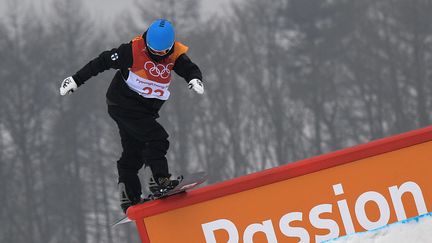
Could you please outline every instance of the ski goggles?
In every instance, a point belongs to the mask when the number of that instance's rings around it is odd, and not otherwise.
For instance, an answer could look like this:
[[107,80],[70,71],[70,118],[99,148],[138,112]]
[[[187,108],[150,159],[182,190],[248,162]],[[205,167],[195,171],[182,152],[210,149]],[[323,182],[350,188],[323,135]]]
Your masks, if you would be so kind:
[[168,54],[172,47],[172,46],[169,48],[161,51],[159,50],[155,50],[153,49],[149,46],[147,46],[150,53],[151,53],[158,56],[164,56]]

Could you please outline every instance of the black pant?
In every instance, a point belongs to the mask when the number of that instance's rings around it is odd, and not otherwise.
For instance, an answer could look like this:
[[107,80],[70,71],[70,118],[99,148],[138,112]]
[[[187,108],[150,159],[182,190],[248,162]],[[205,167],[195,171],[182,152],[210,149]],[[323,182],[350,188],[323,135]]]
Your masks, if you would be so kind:
[[119,177],[118,182],[123,182],[126,188],[126,192],[131,200],[139,199],[141,194],[141,184],[138,175],[139,170],[143,167],[144,164],[150,167],[154,178],[165,177],[170,177],[166,156],[167,151],[169,147],[168,135],[164,128],[156,121],[158,114],[147,114],[139,112],[127,111],[116,106],[108,106],[108,113],[118,125],[123,151],[120,158],[117,163],[118,173]]

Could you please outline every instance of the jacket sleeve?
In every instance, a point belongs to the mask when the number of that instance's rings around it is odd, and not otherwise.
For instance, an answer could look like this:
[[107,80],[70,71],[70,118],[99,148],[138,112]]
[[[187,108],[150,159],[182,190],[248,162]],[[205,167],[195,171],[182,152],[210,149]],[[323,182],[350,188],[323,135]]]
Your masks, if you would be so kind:
[[102,52],[99,56],[92,60],[72,76],[78,86],[82,85],[84,83],[89,79],[94,76],[106,70],[111,69],[117,69],[130,68],[133,62],[132,47],[131,41],[130,43],[121,44],[118,48],[116,48]]
[[193,79],[198,78],[196,79],[202,80],[202,74],[198,66],[194,63],[191,60],[186,54],[181,54],[177,59],[173,68],[176,73],[180,76],[184,78],[186,82],[188,82]]

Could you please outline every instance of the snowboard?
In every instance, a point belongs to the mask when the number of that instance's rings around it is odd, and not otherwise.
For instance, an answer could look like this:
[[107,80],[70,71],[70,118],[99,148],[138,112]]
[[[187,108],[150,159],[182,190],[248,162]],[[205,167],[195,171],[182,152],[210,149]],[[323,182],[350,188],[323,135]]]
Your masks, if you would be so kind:
[[[187,175],[181,176],[179,178],[179,184],[175,187],[169,190],[159,192],[155,194],[150,193],[146,198],[144,198],[143,202],[138,204],[137,205],[164,198],[175,195],[180,193],[184,193],[191,189],[192,189],[201,184],[207,180],[207,176],[206,172],[198,172]],[[126,223],[133,221],[126,216],[113,223],[112,227],[118,226],[118,225]]]

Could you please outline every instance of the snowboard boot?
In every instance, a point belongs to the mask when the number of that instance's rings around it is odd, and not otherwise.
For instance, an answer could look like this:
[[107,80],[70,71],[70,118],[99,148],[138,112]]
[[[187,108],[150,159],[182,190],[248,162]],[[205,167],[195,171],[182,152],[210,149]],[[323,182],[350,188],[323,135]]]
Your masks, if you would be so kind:
[[170,177],[158,177],[156,181],[153,177],[151,177],[149,183],[149,189],[153,196],[157,197],[161,196],[168,191],[171,190],[176,187],[180,183],[181,179],[180,177],[174,180],[171,180]]
[[120,205],[124,213],[126,214],[127,209],[131,206],[136,204],[141,203],[142,200],[141,197],[130,198],[127,193],[126,190],[125,184],[122,182],[121,181],[118,185],[118,188],[120,196]]

